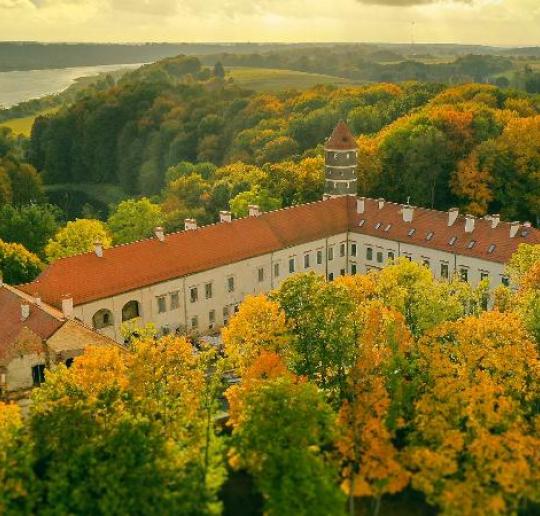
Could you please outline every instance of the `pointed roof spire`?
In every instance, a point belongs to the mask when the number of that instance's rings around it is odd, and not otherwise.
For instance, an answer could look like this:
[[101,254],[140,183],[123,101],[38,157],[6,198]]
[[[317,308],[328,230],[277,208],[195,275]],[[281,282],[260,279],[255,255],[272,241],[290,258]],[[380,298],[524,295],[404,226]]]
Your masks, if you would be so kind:
[[334,129],[331,135],[328,139],[325,144],[325,149],[348,150],[353,150],[357,148],[357,144],[355,138],[351,132],[348,126],[344,120],[340,120]]

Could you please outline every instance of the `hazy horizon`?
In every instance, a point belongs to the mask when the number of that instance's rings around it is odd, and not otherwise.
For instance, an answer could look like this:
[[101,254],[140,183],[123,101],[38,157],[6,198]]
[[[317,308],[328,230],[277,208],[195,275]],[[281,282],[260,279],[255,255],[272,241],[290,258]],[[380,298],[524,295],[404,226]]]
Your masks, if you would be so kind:
[[0,31],[3,41],[75,42],[81,43],[216,42],[291,43],[295,42],[346,43],[416,43],[506,46],[534,46],[540,44],[540,3],[536,0],[333,0],[208,0],[204,3],[197,0],[0,0]]

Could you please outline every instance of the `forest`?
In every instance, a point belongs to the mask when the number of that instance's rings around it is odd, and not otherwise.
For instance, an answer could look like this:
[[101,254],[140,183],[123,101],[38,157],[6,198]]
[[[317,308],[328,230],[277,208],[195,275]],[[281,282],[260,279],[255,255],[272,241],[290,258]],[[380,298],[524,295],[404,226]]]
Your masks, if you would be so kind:
[[439,283],[425,266],[402,258],[366,275],[344,276],[330,283],[314,273],[293,275],[271,294],[247,297],[222,333],[222,349],[182,337],[155,337],[154,327],[143,328],[128,349],[91,347],[68,368],[62,365],[46,372],[46,382],[36,391],[26,421],[16,405],[0,405],[0,513],[8,514],[92,514],[154,514],[307,516],[400,514],[462,516],[535,515],[540,509],[540,451],[538,406],[540,398],[540,247],[523,244],[507,266],[516,290],[500,285],[491,295],[485,281],[475,288],[457,278]]

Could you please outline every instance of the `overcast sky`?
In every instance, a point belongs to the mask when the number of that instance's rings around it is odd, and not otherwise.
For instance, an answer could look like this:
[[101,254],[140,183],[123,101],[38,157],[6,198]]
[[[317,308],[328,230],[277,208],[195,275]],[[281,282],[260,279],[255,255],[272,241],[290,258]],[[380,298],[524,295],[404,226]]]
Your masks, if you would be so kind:
[[540,45],[540,0],[0,0],[0,40],[86,41],[308,41],[405,42],[438,42],[513,45]]

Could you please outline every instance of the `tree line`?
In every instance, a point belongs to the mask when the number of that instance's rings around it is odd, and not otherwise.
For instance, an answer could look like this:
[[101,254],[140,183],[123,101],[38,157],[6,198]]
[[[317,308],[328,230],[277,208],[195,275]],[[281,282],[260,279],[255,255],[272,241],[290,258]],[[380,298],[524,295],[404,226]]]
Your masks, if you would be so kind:
[[[28,418],[23,421],[16,406],[0,404],[0,511],[6,514],[30,514],[37,510],[57,514],[221,514],[232,480],[240,474],[250,480],[235,492],[237,506],[247,510],[246,501],[255,498],[258,510],[270,515],[309,515],[353,514],[360,507],[377,515],[391,498],[398,508],[425,511],[426,503],[445,515],[535,514],[540,504],[539,410],[540,390],[540,246],[522,245],[509,264],[508,272],[519,289],[515,292],[501,285],[490,298],[485,283],[474,288],[458,279],[437,282],[426,267],[401,259],[379,271],[327,281],[313,273],[294,275],[269,295],[247,297],[222,333],[223,350],[199,342],[196,351],[185,337],[154,338],[149,327],[124,350],[117,348],[90,348],[68,368],[62,365],[46,373],[46,383],[34,392]],[[240,381],[231,383],[231,370]]]

